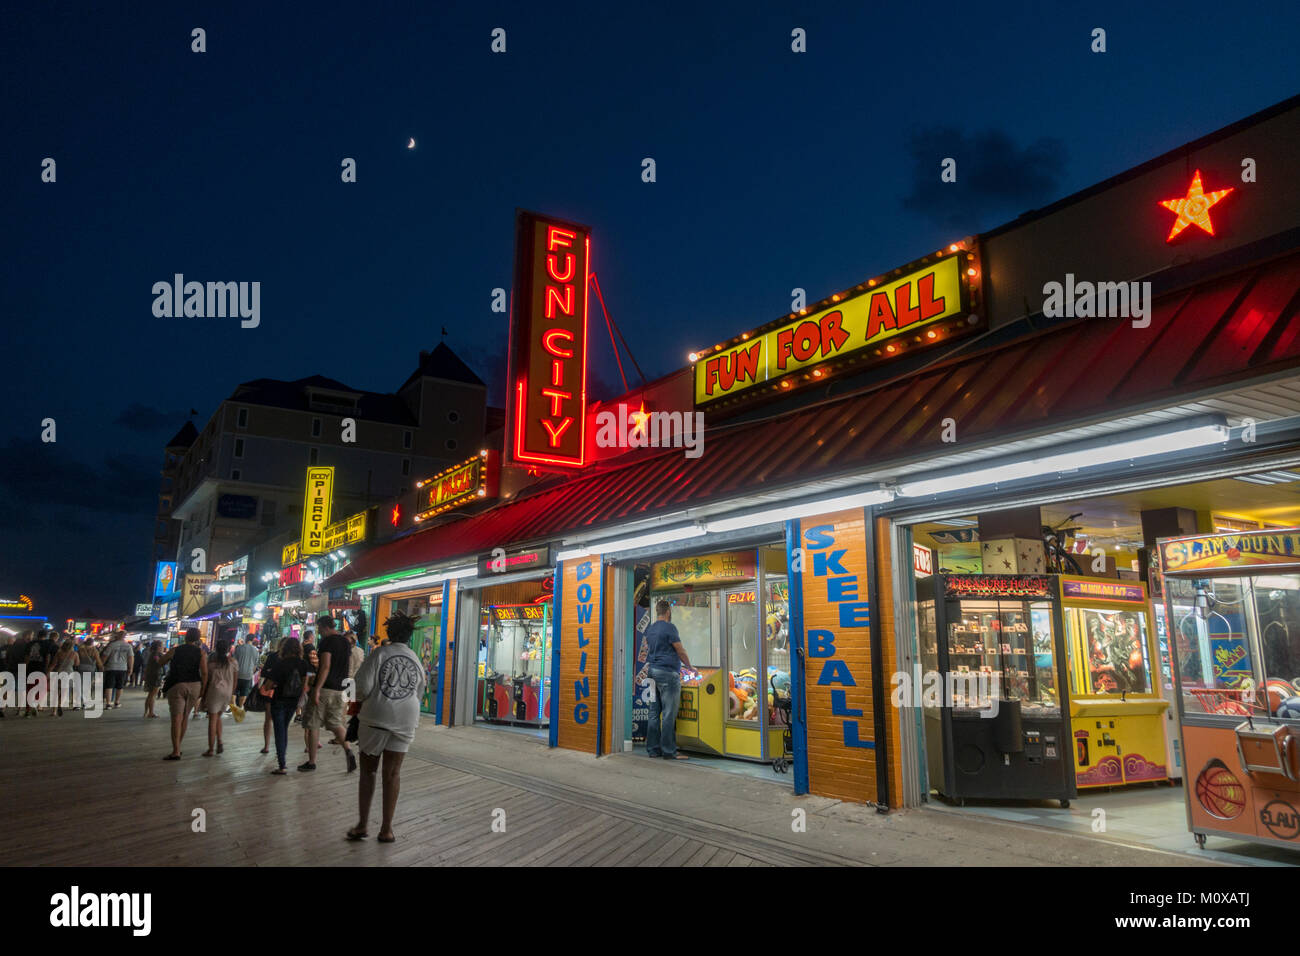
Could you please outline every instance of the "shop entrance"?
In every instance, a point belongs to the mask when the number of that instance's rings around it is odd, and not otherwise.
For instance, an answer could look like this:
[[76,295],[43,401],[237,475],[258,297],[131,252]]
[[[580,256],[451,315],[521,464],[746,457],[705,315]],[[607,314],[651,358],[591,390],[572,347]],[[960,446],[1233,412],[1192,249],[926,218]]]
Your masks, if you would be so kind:
[[631,734],[635,746],[643,747],[653,690],[648,671],[645,631],[656,618],[657,604],[665,601],[692,668],[683,668],[680,704],[675,730],[679,749],[690,754],[747,761],[787,770],[789,757],[790,685],[789,592],[784,546],[767,547],[678,558],[635,567],[635,624],[632,649]]
[[485,724],[537,729],[548,727],[551,690],[552,602],[553,586],[541,579],[486,587],[479,591],[476,673],[474,688],[474,720]]

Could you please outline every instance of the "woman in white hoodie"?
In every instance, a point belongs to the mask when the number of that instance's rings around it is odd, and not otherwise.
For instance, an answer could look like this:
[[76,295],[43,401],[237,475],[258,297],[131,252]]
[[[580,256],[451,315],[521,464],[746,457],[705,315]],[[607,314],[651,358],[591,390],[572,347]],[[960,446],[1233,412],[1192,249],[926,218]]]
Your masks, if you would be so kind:
[[377,772],[382,758],[382,820],[377,842],[390,843],[395,841],[392,826],[399,789],[400,768],[420,720],[420,704],[426,684],[425,670],[418,656],[409,646],[415,620],[399,612],[384,622],[389,642],[371,651],[355,674],[356,695],[361,704],[359,715],[358,746],[361,754],[359,784],[359,823],[346,833],[349,840],[365,840]]

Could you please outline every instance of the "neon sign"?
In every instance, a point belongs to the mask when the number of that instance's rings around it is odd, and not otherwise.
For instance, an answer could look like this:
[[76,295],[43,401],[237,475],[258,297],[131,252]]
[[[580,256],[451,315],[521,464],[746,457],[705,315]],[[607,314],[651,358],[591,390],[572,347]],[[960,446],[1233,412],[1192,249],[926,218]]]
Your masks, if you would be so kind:
[[511,414],[512,455],[514,462],[563,467],[585,466],[588,283],[590,246],[590,229],[521,210],[517,215],[515,277],[511,335],[510,378],[513,390]]
[[499,453],[485,450],[476,456],[449,468],[431,478],[420,481],[417,485],[419,492],[418,505],[421,509],[416,515],[414,521],[419,522],[454,508],[482,498],[495,497],[499,465]]
[[0,609],[8,610],[11,609],[21,609],[30,611],[34,609],[34,603],[31,598],[24,594],[20,594],[17,598],[0,598]]
[[325,551],[325,530],[329,524],[332,505],[332,489],[334,477],[334,469],[331,465],[308,468],[300,554],[317,554]]
[[1210,236],[1214,236],[1214,229],[1208,210],[1234,190],[1233,186],[1206,194],[1203,190],[1200,170],[1197,168],[1185,196],[1161,201],[1160,206],[1176,213],[1177,217],[1165,242],[1171,242],[1190,225],[1195,225]]

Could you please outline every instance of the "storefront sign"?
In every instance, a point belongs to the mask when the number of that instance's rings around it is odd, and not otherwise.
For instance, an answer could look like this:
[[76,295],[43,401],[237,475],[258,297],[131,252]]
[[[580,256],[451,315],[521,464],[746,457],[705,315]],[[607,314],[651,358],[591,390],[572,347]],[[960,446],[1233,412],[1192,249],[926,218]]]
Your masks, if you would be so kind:
[[[820,366],[825,372],[850,356],[861,365],[889,360],[909,349],[940,343],[966,330],[968,305],[965,252],[955,252],[896,279],[849,294],[827,308],[776,327],[757,330],[739,344],[700,358],[694,365],[696,405],[713,401]],[[962,319],[956,329],[938,328],[957,315]]]
[[136,616],[152,616],[154,611],[155,606],[151,603],[137,603],[135,609]]
[[156,567],[154,591],[155,602],[165,602],[178,593],[179,588],[178,569],[178,562],[158,562]]
[[803,678],[807,715],[807,785],[812,793],[859,801],[877,798],[876,733],[871,662],[871,602],[866,519],[863,509],[853,509],[804,520],[797,540],[803,550],[803,570],[799,574],[801,592],[802,640],[806,647]]
[[365,539],[367,531],[367,512],[362,511],[332,524],[325,529],[323,537],[323,552],[329,552],[347,545],[357,543]]
[[603,582],[602,563],[599,555],[564,562],[561,589],[562,607],[556,612],[561,616],[558,671],[553,689],[555,696],[555,742],[560,746],[596,754],[600,751],[603,651]]
[[218,497],[217,504],[217,512],[219,516],[235,519],[246,520],[253,520],[256,516],[258,499],[252,496],[236,494],[223,494]]
[[34,609],[34,602],[27,595],[21,594],[16,597],[12,597],[0,598],[0,610],[23,610],[30,611]]
[[480,578],[501,574],[521,572],[536,569],[549,568],[553,563],[552,550],[549,545],[544,547],[526,550],[506,551],[500,554],[488,554],[478,556],[477,571]]
[[324,532],[330,521],[334,468],[330,466],[317,466],[308,469],[304,506],[304,517],[301,540],[301,554],[317,554],[325,551],[324,540]]
[[709,554],[660,562],[652,567],[651,590],[673,589],[688,585],[704,585],[753,580],[756,576],[756,555],[754,551],[740,551]]
[[1168,540],[1161,542],[1162,563],[1166,573],[1258,567],[1300,565],[1300,530],[1286,530],[1190,537]]
[[293,542],[282,548],[282,557],[281,566],[284,567],[297,563],[299,559],[299,542]]
[[208,603],[209,597],[209,587],[217,579],[215,574],[186,574],[179,613],[183,616],[192,616]]
[[563,467],[585,466],[588,279],[589,275],[590,229],[520,210],[516,222],[515,279],[513,290],[509,379],[512,390],[511,452],[514,462]]
[[499,471],[499,454],[493,451],[485,451],[417,484],[419,510],[414,520],[419,522],[462,505],[490,497],[496,497]]
[[1123,602],[1144,603],[1146,598],[1143,588],[1135,584],[1122,584],[1100,581],[1062,580],[1063,597]]
[[246,571],[248,566],[248,556],[245,555],[234,561],[224,563],[217,566],[214,570],[219,580],[223,580]]
[[282,569],[279,573],[277,583],[282,587],[286,587],[301,582],[304,578],[305,567],[303,563],[298,563]]
[[913,544],[913,569],[916,577],[926,577],[933,574],[933,553],[930,549],[920,545]]
[[949,597],[1048,597],[1052,595],[1049,580],[1045,575],[990,575],[950,575],[945,580],[945,594]]

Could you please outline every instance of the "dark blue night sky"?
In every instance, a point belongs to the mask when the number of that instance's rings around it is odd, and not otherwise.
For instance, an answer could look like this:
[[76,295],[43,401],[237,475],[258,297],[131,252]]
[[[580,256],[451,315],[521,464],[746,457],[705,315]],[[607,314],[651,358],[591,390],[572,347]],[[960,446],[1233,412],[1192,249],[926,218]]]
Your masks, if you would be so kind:
[[[509,284],[516,205],[579,220],[594,227],[593,262],[611,310],[649,376],[684,365],[686,352],[787,312],[795,285],[815,299],[1082,188],[1295,94],[1297,4],[518,4],[79,4],[9,3],[0,20],[4,195],[3,292],[6,380],[0,471],[0,593],[27,592],[55,620],[87,611],[119,615],[147,597],[150,541],[163,443],[195,408],[200,425],[239,381],[324,374],[365,390],[394,391],[447,328],[447,342],[496,388],[503,378],[505,317],[490,311],[492,288]],[[261,281],[261,327],[243,330],[236,319],[155,319],[151,286],[180,272],[192,279]],[[593,373],[613,389],[617,376],[607,339]],[[958,157],[959,184],[939,187],[939,161]],[[57,419],[58,443],[40,443],[40,420]],[[1089,52],[1092,28],[1106,28],[1108,53]],[[340,182],[342,158],[358,160],[358,183]],[[490,53],[492,28],[507,30],[507,54]],[[57,160],[57,184],[40,182],[41,159]],[[207,53],[191,53],[191,28],[207,30]],[[806,29],[808,53],[790,52],[793,28]],[[641,182],[642,158],[656,159],[658,182]]]

